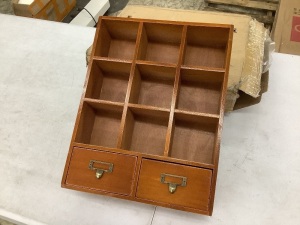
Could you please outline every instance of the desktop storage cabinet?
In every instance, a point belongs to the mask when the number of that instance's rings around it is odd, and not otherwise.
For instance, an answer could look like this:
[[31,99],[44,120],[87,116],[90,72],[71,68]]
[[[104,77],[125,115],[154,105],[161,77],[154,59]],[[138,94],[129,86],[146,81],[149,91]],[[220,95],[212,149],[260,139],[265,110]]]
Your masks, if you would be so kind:
[[233,31],[233,25],[192,23],[109,17],[101,17],[98,24],[86,80],[67,159],[62,181],[62,187],[88,192],[112,196],[125,199],[208,215],[212,214],[218,166],[221,133]]

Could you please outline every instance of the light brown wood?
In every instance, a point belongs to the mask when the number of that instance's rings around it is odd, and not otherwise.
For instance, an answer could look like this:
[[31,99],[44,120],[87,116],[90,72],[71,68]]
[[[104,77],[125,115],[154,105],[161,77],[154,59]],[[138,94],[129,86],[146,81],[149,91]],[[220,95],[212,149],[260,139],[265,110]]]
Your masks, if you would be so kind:
[[214,11],[234,13],[243,14],[250,16],[260,22],[264,23],[266,28],[270,30],[270,32],[272,27],[275,19],[275,13],[277,9],[279,6],[279,0],[223,0],[206,0],[207,4],[204,10],[207,11]]
[[130,107],[127,113],[127,118],[125,127],[126,131],[122,148],[135,151],[140,152],[157,155],[163,155],[166,134],[168,121],[169,112],[165,111],[160,111],[140,108]]
[[171,157],[183,159],[191,161],[196,161],[205,163],[209,164],[213,164],[213,156],[215,140],[217,138],[216,134],[216,130],[218,123],[218,119],[199,116],[183,113],[175,113],[175,120],[174,129],[170,153]]
[[177,104],[178,94],[180,83],[180,71],[185,53],[186,40],[187,40],[186,36],[187,32],[187,26],[185,25],[184,24],[181,36],[181,42],[180,46],[179,57],[176,69],[175,79],[173,92],[172,97],[169,121],[166,137],[166,141],[165,145],[164,156],[168,156],[171,146],[172,140],[173,142],[174,123],[174,114],[175,108]]
[[[206,2],[211,3],[215,3],[226,4],[237,5],[252,8],[257,8],[261,9],[270,10],[276,11],[278,4],[276,4],[277,1],[271,0],[267,2],[265,1],[246,0],[206,0]],[[275,3],[273,3],[274,1]]]
[[141,43],[138,55],[138,60],[153,61],[158,62],[171,63],[176,64],[178,60],[179,50],[182,30],[182,26],[174,25],[170,25],[155,23],[144,23],[144,25],[141,39]]
[[166,67],[162,66],[156,66],[140,64],[136,66],[135,74],[132,86],[132,94],[129,100],[130,103],[137,103],[142,105],[146,105],[166,108],[170,108],[172,98],[172,94],[174,86],[175,74],[175,68]]
[[[170,204],[174,205],[178,205],[190,208],[202,209],[203,210],[208,210],[209,202],[210,190],[210,186],[212,174],[211,170],[209,170],[174,164],[144,159],[142,162],[136,196],[142,199],[146,199],[157,202],[161,202]],[[187,181],[186,187],[178,186],[176,190],[173,194],[169,193],[168,184],[161,183],[161,174],[168,174],[186,177]],[[166,176],[166,182],[181,183],[182,180],[178,178],[174,178],[170,176]]]
[[177,107],[179,109],[198,112],[208,113],[215,114],[219,114],[220,106],[220,101],[221,89],[224,76],[224,73],[212,72],[205,71],[199,70],[191,70],[181,69],[181,84],[179,88],[178,102]]
[[88,84],[86,93],[86,97],[91,98],[111,101],[120,102],[124,102],[126,94],[129,77],[130,72],[131,64],[127,63],[114,62],[108,61],[101,61],[95,60],[97,61],[93,61],[92,66],[90,77]]
[[134,55],[137,35],[139,23],[137,22],[122,21],[118,21],[102,20],[99,26],[101,26],[100,41],[96,43],[96,47],[94,53],[97,56],[122,59],[132,59]]
[[215,168],[213,172],[213,175],[211,187],[212,187],[211,192],[211,202],[209,210],[210,211],[210,215],[212,215],[214,203],[216,186],[217,176],[218,166],[219,164],[220,146],[221,137],[222,127],[224,116],[223,118],[224,113],[224,109],[226,97],[227,88],[229,72],[230,63],[230,59],[232,47],[233,35],[233,29],[230,33],[229,31],[229,36],[226,48],[225,72],[225,74],[224,79],[221,91],[220,106],[220,113],[219,124],[217,128],[215,143],[215,146],[213,156],[213,162],[215,166]]
[[187,39],[185,51],[184,64],[188,65],[223,68],[224,67],[225,55],[226,53],[225,48],[227,43],[228,37],[228,30],[224,28],[209,27],[195,26],[189,26],[187,29]]
[[74,141],[73,146],[87,149],[91,149],[119,153],[129,155],[136,156],[140,158],[145,158],[152,159],[160,161],[164,161],[168,162],[173,163],[184,165],[197,167],[211,169],[213,170],[216,166],[212,164],[201,163],[203,162],[190,161],[182,159],[173,158],[168,156],[160,155],[156,155],[139,152],[134,151],[130,151],[123,149],[119,148],[101,147],[93,145],[75,142]]
[[[110,147],[116,147],[118,135],[122,113],[122,107],[118,105],[103,105],[92,103],[93,104],[84,103],[82,110],[76,141],[88,144]],[[94,106],[97,105],[97,107]]]
[[[136,163],[136,157],[122,154],[112,153],[101,151],[97,151],[89,150],[78,148],[74,148],[72,155],[71,160],[69,171],[67,175],[66,184],[77,186],[80,186],[85,189],[94,189],[114,193],[127,195],[131,195],[133,190],[134,174]],[[97,179],[95,170],[90,170],[89,167],[90,160],[96,160],[104,162],[113,164],[113,171],[110,173],[104,173],[101,178]],[[94,167],[102,169],[108,169],[108,166],[100,163],[95,163]]]
[[[212,214],[219,156],[221,130],[222,126],[233,29],[232,25],[189,23],[125,18],[101,17],[97,29],[83,95],[79,108],[62,182],[63,187],[89,192],[96,193],[208,215]],[[125,171],[117,170],[106,174],[99,180],[92,176],[96,172],[87,169],[86,163],[93,159],[100,161],[108,161]],[[187,176],[187,186],[178,188],[174,194],[169,194],[168,185],[160,182],[160,173],[167,173],[179,176]],[[178,178],[167,176],[167,182],[178,182]],[[106,182],[99,183],[102,179]]]

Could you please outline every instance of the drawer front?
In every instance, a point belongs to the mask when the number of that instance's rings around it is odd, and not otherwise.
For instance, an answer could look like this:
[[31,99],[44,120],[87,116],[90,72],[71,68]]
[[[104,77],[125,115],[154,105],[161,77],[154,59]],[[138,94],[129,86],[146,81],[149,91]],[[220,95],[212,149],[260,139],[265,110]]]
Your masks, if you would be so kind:
[[124,155],[120,154],[101,151],[98,151],[74,147],[67,176],[66,183],[70,185],[74,185],[79,186],[85,188],[103,191],[113,193],[126,195],[130,195],[132,192],[132,187],[134,179],[135,172],[136,158],[135,156]]
[[168,204],[203,210],[208,210],[209,205],[210,193],[212,174],[212,170],[198,168],[170,163],[163,162],[145,159],[143,159],[142,162],[138,185],[136,196],[139,198]]

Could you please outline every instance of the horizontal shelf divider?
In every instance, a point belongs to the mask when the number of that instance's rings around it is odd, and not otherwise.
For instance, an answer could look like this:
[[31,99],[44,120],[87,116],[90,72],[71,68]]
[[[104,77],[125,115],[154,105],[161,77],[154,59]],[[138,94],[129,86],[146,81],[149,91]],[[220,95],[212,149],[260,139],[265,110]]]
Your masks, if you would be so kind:
[[200,162],[185,160],[183,159],[173,158],[169,156],[153,155],[149,154],[141,153],[141,157],[149,159],[161,160],[162,161],[170,163],[176,163],[185,165],[198,167],[210,169],[214,169],[216,167],[212,164],[209,164]]
[[136,60],[136,64],[139,65],[139,64],[143,65],[158,66],[170,67],[175,68],[177,67],[177,64],[169,63],[164,63],[152,61]]
[[103,61],[117,62],[124,63],[131,63],[134,61],[132,60],[127,60],[115,58],[106,57],[94,56],[90,59],[93,60],[98,61],[96,60]]
[[158,160],[164,161],[170,163],[174,163],[191,166],[204,168],[209,169],[213,169],[216,167],[212,164],[210,164],[192,161],[181,159],[174,158],[166,156],[158,155],[153,155],[139,152],[132,150],[128,150],[117,148],[112,148],[103,146],[88,144],[86,144],[78,142],[73,142],[73,147],[77,147],[86,148],[97,151],[103,151],[119,153],[124,154],[133,155],[144,158]]
[[138,104],[128,103],[128,107],[131,108],[143,109],[148,110],[157,111],[170,112],[170,109],[163,108],[152,106]]
[[[138,22],[147,23],[163,24],[176,25],[197,26],[198,27],[205,27],[224,28],[231,28],[231,25],[225,24],[199,22],[192,22],[176,21],[158,20],[141,18],[135,19],[137,18],[128,18],[130,17],[126,18],[126,21],[131,22],[137,22],[138,19],[140,21]],[[100,19],[104,20],[113,21],[124,21],[124,18],[122,17],[106,17],[104,16]]]
[[84,98],[84,102],[98,104],[107,105],[111,105],[123,107],[124,105],[124,103],[116,102],[111,101],[103,100],[88,98]]
[[90,144],[86,144],[78,142],[74,142],[73,145],[73,147],[78,147],[85,148],[98,151],[102,151],[113,152],[123,154],[133,155],[137,155],[136,152],[128,150],[126,150],[118,148],[114,148],[103,146]]
[[206,117],[219,119],[220,117],[220,116],[216,114],[204,113],[198,112],[188,111],[177,109],[175,109],[175,115],[176,113],[181,114],[189,115],[193,116]]
[[198,66],[183,65],[182,64],[181,69],[194,70],[206,71],[211,72],[220,72],[224,73],[225,72],[225,68],[210,67]]

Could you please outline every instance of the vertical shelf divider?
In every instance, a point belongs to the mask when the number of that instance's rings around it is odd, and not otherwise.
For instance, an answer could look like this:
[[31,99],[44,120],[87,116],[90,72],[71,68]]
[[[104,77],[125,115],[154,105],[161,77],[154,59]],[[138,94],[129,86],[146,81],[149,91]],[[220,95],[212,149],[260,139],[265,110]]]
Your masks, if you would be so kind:
[[231,26],[228,39],[227,42],[226,49],[225,64],[224,69],[225,67],[225,75],[222,87],[220,99],[220,106],[219,114],[219,116],[220,114],[218,127],[216,129],[216,136],[214,149],[213,156],[214,154],[213,163],[215,165],[215,169],[213,171],[211,195],[211,198],[209,206],[209,211],[212,212],[213,210],[215,195],[217,176],[219,158],[220,150],[220,146],[222,127],[225,109],[226,93],[227,86],[229,73],[230,63],[230,58],[232,49],[233,31],[234,26]]
[[175,110],[177,102],[178,93],[180,85],[180,72],[185,52],[186,40],[187,29],[187,25],[184,25],[183,28],[182,32],[180,48],[178,61],[177,64],[175,78],[174,88],[172,98],[170,113],[168,127],[167,132],[165,145],[164,156],[168,157],[171,146],[173,135],[174,128],[175,124],[175,117],[174,119]]
[[129,79],[128,84],[127,91],[125,99],[123,112],[121,120],[121,124],[120,126],[118,140],[117,144],[117,148],[121,149],[122,147],[126,122],[126,120],[128,109],[129,100],[132,89],[132,85],[134,77],[135,72],[136,62],[139,50],[141,39],[143,28],[143,22],[140,22],[139,25],[136,42],[136,46],[134,56],[132,62]]

